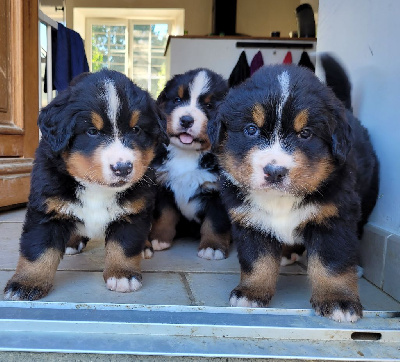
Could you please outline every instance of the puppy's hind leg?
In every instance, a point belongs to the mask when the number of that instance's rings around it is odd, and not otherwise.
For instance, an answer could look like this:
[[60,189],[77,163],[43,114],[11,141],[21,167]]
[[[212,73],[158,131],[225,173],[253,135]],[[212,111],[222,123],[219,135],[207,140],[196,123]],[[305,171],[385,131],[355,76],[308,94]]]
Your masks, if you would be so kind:
[[74,232],[67,243],[65,250],[65,255],[73,255],[81,253],[82,251],[86,246],[89,240],[87,237],[80,236],[80,235]]
[[176,207],[173,194],[169,190],[163,189],[159,191],[157,196],[153,221],[149,238],[152,246],[153,250],[158,251],[170,248],[175,237],[176,233],[176,227],[180,218],[180,213]]
[[205,210],[206,214],[200,229],[201,237],[200,243],[198,251],[198,256],[205,259],[216,260],[224,259],[228,256],[231,239],[231,224],[225,208],[223,206],[219,196],[216,195],[208,201]]

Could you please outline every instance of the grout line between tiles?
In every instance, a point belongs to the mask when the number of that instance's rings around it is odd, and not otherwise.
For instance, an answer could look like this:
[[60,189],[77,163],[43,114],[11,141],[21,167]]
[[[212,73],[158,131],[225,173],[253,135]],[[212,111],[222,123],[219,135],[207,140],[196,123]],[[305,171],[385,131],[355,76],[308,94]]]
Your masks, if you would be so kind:
[[196,300],[190,287],[190,285],[187,279],[186,274],[187,273],[179,273],[180,276],[185,289],[188,295],[188,296],[190,303],[191,306],[199,305],[200,304],[196,303]]

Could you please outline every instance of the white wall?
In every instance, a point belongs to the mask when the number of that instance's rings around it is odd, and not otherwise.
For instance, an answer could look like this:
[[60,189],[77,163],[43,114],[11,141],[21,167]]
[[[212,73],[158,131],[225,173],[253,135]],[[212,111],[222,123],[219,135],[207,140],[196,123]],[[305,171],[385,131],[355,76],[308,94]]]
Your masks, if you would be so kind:
[[[277,64],[282,63],[288,51],[291,51],[293,63],[298,64],[303,50],[310,52],[315,52],[315,41],[309,40],[303,42],[314,45],[312,49],[294,48],[246,48],[236,47],[236,41],[247,41],[239,38],[233,39],[227,39],[221,38],[217,39],[207,38],[196,39],[188,38],[178,38],[171,38],[167,54],[169,59],[170,67],[170,76],[176,75],[195,68],[202,67],[208,68],[228,79],[239,58],[242,51],[245,51],[249,66],[255,54],[260,50],[263,56],[264,64]],[[286,41],[282,41],[277,38],[277,40],[246,40],[253,42],[277,42],[290,43],[290,40]]]
[[399,34],[400,0],[319,0],[318,38],[317,51],[333,51],[342,61],[347,69],[353,84],[352,92],[354,112],[369,130],[375,148],[381,163],[381,183],[379,200],[369,222],[394,234],[400,234],[400,93],[400,47]]

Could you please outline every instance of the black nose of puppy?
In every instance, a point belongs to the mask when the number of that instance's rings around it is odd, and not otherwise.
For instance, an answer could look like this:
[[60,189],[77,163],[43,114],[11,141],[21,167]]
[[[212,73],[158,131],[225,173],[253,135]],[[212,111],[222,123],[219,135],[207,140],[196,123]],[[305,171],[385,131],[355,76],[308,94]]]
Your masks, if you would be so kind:
[[288,169],[284,167],[271,164],[267,164],[263,169],[265,175],[264,177],[266,181],[273,183],[277,183],[282,182],[283,179],[288,172]]
[[193,117],[189,115],[185,115],[180,118],[180,125],[185,128],[187,129],[191,127],[193,125],[194,121]]
[[110,166],[111,169],[115,175],[121,177],[125,177],[131,173],[133,168],[133,166],[131,162],[118,162],[115,164]]

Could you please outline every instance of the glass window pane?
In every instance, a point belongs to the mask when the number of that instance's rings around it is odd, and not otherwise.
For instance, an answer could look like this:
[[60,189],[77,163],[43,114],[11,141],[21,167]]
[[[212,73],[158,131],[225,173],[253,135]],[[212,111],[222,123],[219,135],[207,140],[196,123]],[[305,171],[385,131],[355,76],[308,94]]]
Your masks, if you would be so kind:
[[92,71],[96,71],[105,68],[119,71],[125,73],[126,45],[126,38],[125,34],[126,30],[126,26],[107,25],[95,24],[92,27]]
[[151,92],[152,96],[157,96],[163,88],[165,84],[165,61],[164,52],[168,35],[168,24],[156,24],[134,24],[132,37],[133,41],[132,57],[133,77],[138,79],[143,87]]

